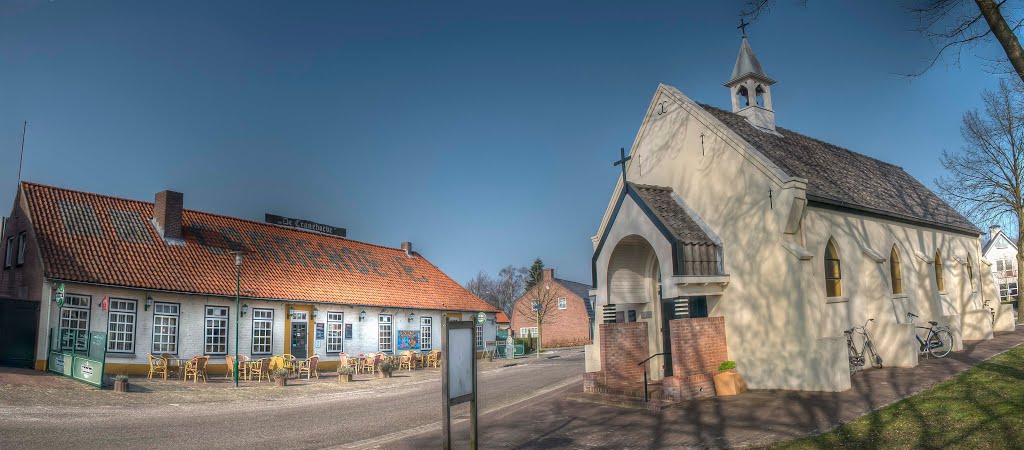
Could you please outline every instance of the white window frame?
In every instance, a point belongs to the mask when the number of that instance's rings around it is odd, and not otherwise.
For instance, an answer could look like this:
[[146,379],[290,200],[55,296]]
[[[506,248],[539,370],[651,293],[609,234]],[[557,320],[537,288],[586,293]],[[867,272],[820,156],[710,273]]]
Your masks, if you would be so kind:
[[[153,306],[153,324],[151,350],[154,355],[159,355],[166,353],[173,355],[178,355],[178,338],[180,322],[180,304],[176,303],[160,302],[155,302]],[[157,337],[167,337],[166,341]]]
[[378,352],[394,352],[394,339],[393,316],[389,314],[378,314]]
[[[228,350],[230,325],[229,316],[229,308],[222,306],[204,305],[204,355],[226,355]],[[211,331],[222,331],[222,336],[217,333],[211,334]],[[223,351],[217,351],[220,346],[223,346]]]
[[421,317],[420,322],[420,350],[423,351],[432,350],[432,317]]
[[[61,350],[85,351],[88,347],[88,337],[90,329],[91,303],[91,296],[68,293],[65,296],[65,300],[60,309],[59,318],[59,322],[61,345]],[[78,335],[70,346],[64,337],[66,329],[76,330]],[[68,327],[72,324],[85,324],[84,328],[77,327],[73,328]]]
[[23,231],[18,234],[18,242],[16,264],[19,266],[24,264],[25,258],[25,253],[27,242],[27,232]]
[[1017,296],[1019,291],[1016,282],[1007,281],[999,284],[999,295],[1000,301],[1004,303],[1012,301],[1011,299]]
[[7,240],[5,251],[4,268],[11,268],[13,263],[14,257],[14,236],[10,236]]
[[274,310],[266,308],[252,308],[251,355],[271,355],[273,351],[274,317]]
[[536,337],[538,333],[538,327],[521,327],[520,329],[520,333],[519,337],[521,338],[525,338],[526,337],[528,333],[532,332],[532,337]]
[[107,339],[107,353],[135,354],[135,339],[138,326],[137,313],[138,301],[133,299],[115,298],[108,298]]
[[344,352],[344,335],[345,329],[344,316],[344,312],[327,312],[325,329],[326,351],[328,354],[335,353],[340,353]]
[[562,310],[566,310],[567,308],[567,299],[564,297],[562,297],[557,300],[558,309]]
[[475,344],[477,350],[484,350],[483,328],[483,324],[479,322],[474,320],[475,326],[475,336],[476,346]]

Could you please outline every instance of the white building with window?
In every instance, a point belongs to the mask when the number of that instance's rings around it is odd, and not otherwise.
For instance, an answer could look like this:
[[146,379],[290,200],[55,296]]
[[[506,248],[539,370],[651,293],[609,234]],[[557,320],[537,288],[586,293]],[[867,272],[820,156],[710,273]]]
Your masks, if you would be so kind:
[[1002,303],[1012,303],[1016,301],[1018,293],[1017,279],[1018,275],[1018,269],[1017,258],[1018,250],[1014,240],[1009,238],[998,225],[994,225],[989,228],[989,234],[982,248],[982,256],[993,265],[992,276],[999,291],[999,298]]
[[[477,324],[477,347],[495,340],[495,308],[472,295],[405,243],[396,249],[310,231],[183,209],[183,195],[167,191],[157,194],[155,203],[130,200],[22,182],[3,240],[4,267],[0,277],[0,294],[39,302],[38,312],[24,320],[34,326],[34,342],[16,344],[35,348],[34,368],[45,369],[51,328],[58,331],[61,349],[84,348],[89,331],[107,332],[107,373],[145,373],[149,354],[183,358],[211,355],[211,374],[226,371],[223,357],[237,352],[255,358],[288,353],[300,359],[319,355],[321,370],[332,370],[342,353],[353,356],[375,352],[428,351],[440,348],[440,327],[444,320],[476,320],[482,312],[485,321]],[[64,287],[64,303],[54,302],[59,285]],[[240,285],[239,308],[235,308],[236,276]],[[241,264],[236,270],[235,255],[242,252]]]

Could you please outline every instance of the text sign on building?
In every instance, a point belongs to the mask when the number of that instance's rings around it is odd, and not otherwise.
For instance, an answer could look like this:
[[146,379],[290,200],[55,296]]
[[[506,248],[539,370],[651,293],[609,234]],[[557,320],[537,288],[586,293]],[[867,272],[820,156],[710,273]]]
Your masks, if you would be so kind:
[[290,218],[267,213],[265,216],[265,222],[271,224],[296,228],[342,237],[346,237],[348,231],[344,228],[322,224],[301,219]]

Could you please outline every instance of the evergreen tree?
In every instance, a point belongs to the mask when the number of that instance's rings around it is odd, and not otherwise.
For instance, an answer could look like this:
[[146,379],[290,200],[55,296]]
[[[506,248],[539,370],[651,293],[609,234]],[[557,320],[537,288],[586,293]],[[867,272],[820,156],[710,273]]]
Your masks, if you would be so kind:
[[544,263],[538,256],[535,260],[529,270],[529,278],[525,287],[525,290],[528,291],[538,284],[543,278]]

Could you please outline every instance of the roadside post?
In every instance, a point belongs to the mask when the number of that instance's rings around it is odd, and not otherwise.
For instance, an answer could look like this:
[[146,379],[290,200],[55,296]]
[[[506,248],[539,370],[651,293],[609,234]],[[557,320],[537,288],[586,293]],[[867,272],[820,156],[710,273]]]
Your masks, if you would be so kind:
[[535,311],[535,315],[537,319],[537,325],[538,331],[537,335],[536,358],[540,358],[541,344],[541,311],[543,307],[540,303],[535,303],[533,306],[533,310]]
[[478,449],[478,430],[477,417],[478,413],[477,384],[477,369],[474,331],[474,321],[443,321],[442,344],[442,432],[443,436],[442,449],[451,450],[451,407],[466,402],[470,402],[470,450]]

